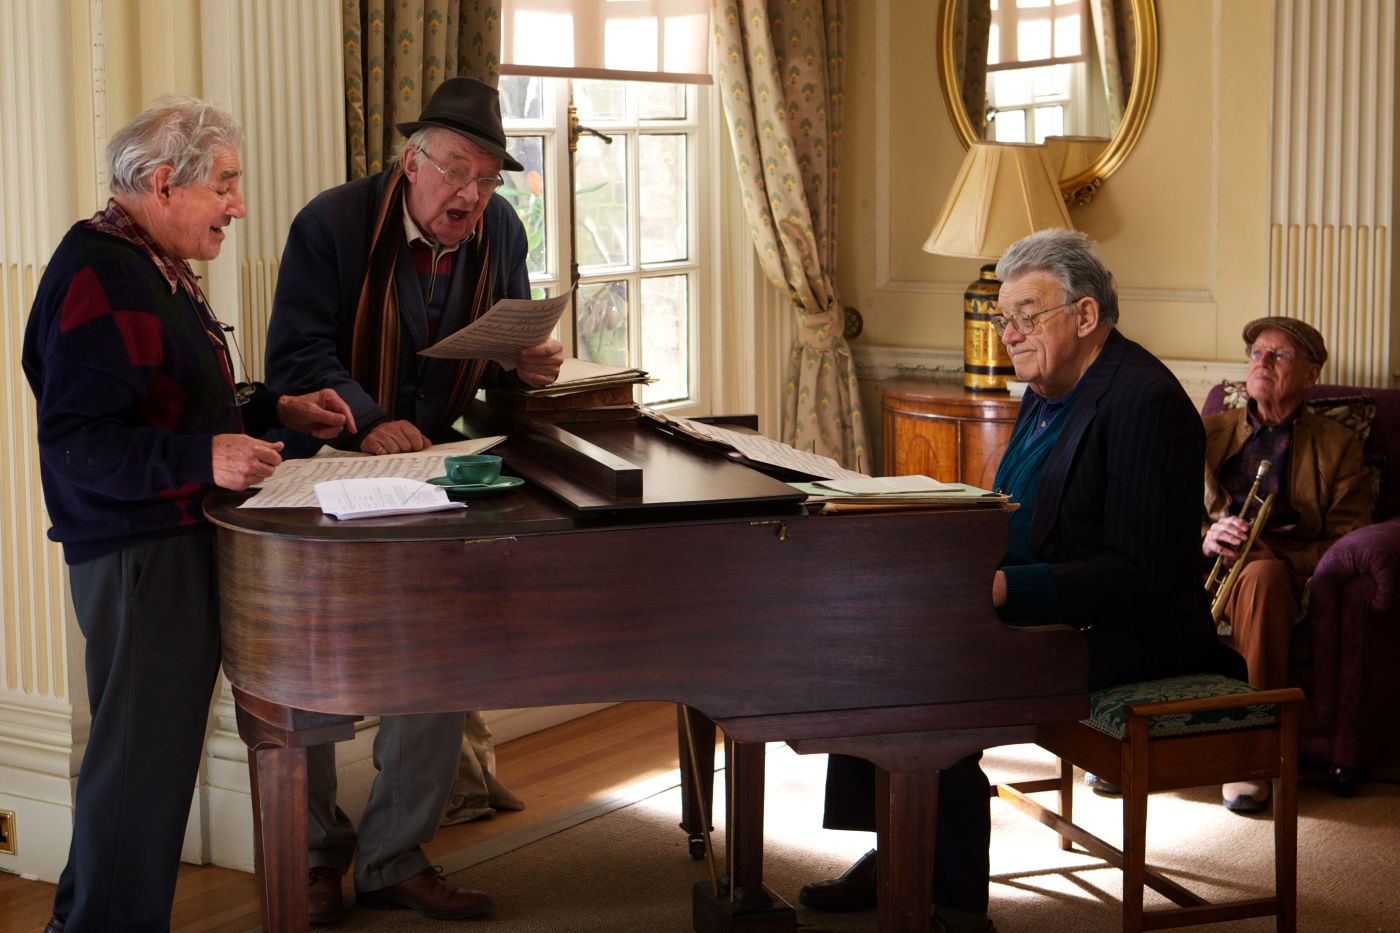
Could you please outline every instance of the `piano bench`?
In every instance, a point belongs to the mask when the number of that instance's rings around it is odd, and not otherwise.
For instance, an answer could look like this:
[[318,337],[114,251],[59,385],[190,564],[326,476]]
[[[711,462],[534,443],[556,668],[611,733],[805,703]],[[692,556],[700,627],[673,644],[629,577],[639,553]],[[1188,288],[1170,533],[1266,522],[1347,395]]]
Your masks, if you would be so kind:
[[[1258,691],[1242,681],[1214,675],[1193,675],[1115,686],[1092,694],[1090,720],[1038,725],[1035,743],[1059,757],[1059,777],[998,785],[995,794],[1057,832],[1066,851],[1075,843],[1123,871],[1123,931],[1136,931],[1227,921],[1246,917],[1275,916],[1277,930],[1292,933],[1296,927],[1297,795],[1298,715],[1304,695],[1298,688]],[[1147,795],[1160,791],[1264,779],[1272,780],[1275,884],[1272,896],[1211,903],[1146,864]],[[1122,850],[1116,848],[1073,823],[1072,800],[1074,766],[1122,788],[1123,805]],[[1144,886],[1150,886],[1178,906],[1144,910]],[[1029,793],[1058,790],[1058,812],[1028,797]]]

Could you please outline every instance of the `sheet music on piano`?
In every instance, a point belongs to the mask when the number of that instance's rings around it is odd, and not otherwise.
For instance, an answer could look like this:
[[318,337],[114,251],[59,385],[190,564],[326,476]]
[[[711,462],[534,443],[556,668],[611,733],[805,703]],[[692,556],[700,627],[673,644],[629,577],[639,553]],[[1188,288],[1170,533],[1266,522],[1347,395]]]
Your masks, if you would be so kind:
[[314,487],[319,483],[360,479],[398,479],[424,482],[445,472],[443,464],[444,457],[450,454],[480,453],[504,441],[505,436],[494,436],[435,445],[419,452],[397,454],[373,455],[338,450],[327,446],[310,458],[285,460],[273,474],[258,486],[255,494],[240,504],[239,508],[253,509],[276,508],[320,508]]
[[648,408],[641,408],[641,414],[652,423],[672,432],[696,441],[729,449],[731,456],[754,463],[770,465],[818,479],[868,479],[867,475],[844,468],[832,458],[806,451],[799,450],[787,444],[772,440],[760,434],[732,430],[719,425],[705,423],[681,417],[672,417]]

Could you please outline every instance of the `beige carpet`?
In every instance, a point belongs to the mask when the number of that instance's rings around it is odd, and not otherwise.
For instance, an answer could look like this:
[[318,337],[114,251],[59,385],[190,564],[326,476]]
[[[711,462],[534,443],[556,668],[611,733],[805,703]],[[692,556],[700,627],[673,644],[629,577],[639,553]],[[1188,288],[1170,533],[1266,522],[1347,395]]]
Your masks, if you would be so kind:
[[[678,933],[690,930],[690,888],[709,877],[706,864],[688,858],[685,836],[677,827],[680,794],[671,778],[580,809],[548,826],[535,826],[467,850],[443,862],[454,881],[489,891],[497,904],[493,917],[471,922],[465,929],[519,933]],[[1304,781],[1300,805],[1299,931],[1400,931],[1400,785],[1368,782],[1352,800],[1338,799],[1318,781]],[[993,802],[991,913],[1002,933],[1086,933],[1119,930],[1120,873],[1085,855],[1060,851],[1050,831],[999,801]],[[1149,821],[1149,860],[1207,898],[1238,892],[1265,892],[1272,872],[1272,820],[1230,814],[1218,804],[1218,788],[1153,796]],[[801,884],[838,873],[874,843],[868,834],[825,831],[819,828],[825,758],[796,756],[783,745],[771,745],[766,809],[765,879],[772,890],[795,906]],[[461,924],[429,921],[407,912],[352,911],[341,931],[428,931],[464,929]],[[1050,760],[1034,747],[1020,746],[990,751],[984,763],[993,780],[1048,773]],[[1082,825],[1111,841],[1119,839],[1120,804],[1079,789],[1075,813]],[[874,910],[850,915],[819,914],[797,906],[800,931],[876,931]],[[1188,928],[1251,933],[1275,928],[1267,919]],[[1166,904],[1149,891],[1149,904]]]

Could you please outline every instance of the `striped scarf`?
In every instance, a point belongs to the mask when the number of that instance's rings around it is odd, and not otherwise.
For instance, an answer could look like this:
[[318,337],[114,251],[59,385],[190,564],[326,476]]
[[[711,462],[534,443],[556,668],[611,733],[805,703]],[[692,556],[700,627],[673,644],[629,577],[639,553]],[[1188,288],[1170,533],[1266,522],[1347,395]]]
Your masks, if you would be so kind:
[[[373,395],[380,407],[394,420],[402,418],[397,410],[403,330],[400,319],[399,295],[395,286],[395,269],[404,244],[403,199],[407,182],[400,167],[390,179],[378,210],[353,332],[350,369],[352,378]],[[493,304],[495,290],[484,213],[475,230],[470,249],[461,250],[454,275],[474,275],[475,287],[471,295],[468,323],[475,320]],[[475,395],[488,362],[484,360],[461,360],[440,423],[425,430],[429,437],[441,436],[462,413]],[[474,262],[475,270],[462,266]]]

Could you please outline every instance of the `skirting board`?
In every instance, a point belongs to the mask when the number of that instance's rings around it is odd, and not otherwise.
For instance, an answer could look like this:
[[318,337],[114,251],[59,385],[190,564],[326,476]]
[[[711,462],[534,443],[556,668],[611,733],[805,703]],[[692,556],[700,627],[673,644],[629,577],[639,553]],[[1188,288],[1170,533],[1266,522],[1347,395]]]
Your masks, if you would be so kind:
[[[15,813],[17,851],[14,855],[0,854],[0,870],[54,884],[66,860],[72,828],[72,797],[78,740],[87,736],[74,737],[72,711],[68,704],[0,694],[0,809]],[[183,860],[196,864],[210,863],[247,872],[253,871],[253,839],[246,753],[235,736],[215,732],[208,740],[200,785],[193,789],[193,802],[183,850]],[[497,744],[594,712],[610,704],[488,711],[484,715]],[[374,772],[371,755],[375,726],[370,722],[338,754],[343,807],[356,816],[362,810]]]

